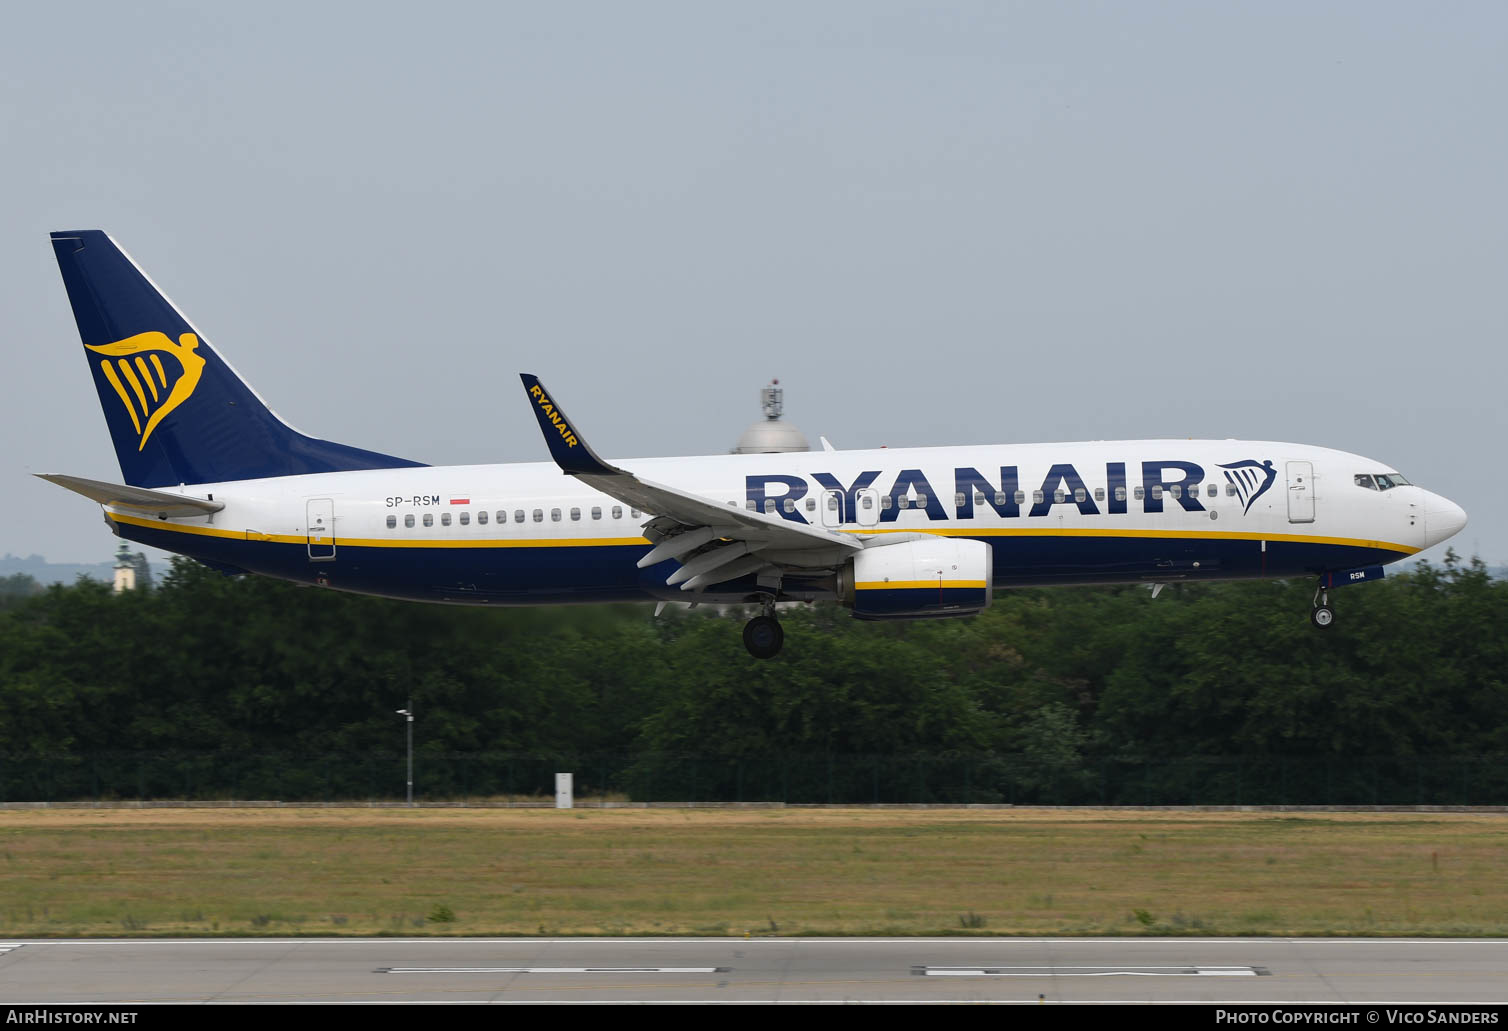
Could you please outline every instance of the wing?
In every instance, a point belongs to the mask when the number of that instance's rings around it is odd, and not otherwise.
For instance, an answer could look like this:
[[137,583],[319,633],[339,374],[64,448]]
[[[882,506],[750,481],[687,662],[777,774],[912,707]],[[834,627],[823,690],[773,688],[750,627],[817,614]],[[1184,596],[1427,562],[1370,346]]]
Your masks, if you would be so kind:
[[754,573],[780,573],[787,569],[819,569],[835,564],[864,547],[864,542],[846,534],[790,521],[777,515],[753,511],[643,479],[598,457],[539,381],[531,374],[520,375],[552,456],[563,471],[599,491],[656,517],[644,525],[646,534],[656,546],[637,563],[642,568],[675,558],[683,563],[667,580],[667,584],[680,584],[683,590],[698,590]]

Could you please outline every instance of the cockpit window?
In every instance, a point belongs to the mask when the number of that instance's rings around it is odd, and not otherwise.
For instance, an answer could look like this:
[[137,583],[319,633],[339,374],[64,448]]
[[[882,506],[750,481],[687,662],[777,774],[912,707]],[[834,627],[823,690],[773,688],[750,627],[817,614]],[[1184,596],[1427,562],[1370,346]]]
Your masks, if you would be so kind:
[[1356,485],[1367,489],[1376,490],[1378,489],[1372,476],[1368,474],[1356,474],[1354,480]]
[[1400,486],[1411,485],[1407,479],[1396,473],[1380,473],[1376,474],[1357,474],[1354,478],[1356,485],[1374,490],[1384,491]]

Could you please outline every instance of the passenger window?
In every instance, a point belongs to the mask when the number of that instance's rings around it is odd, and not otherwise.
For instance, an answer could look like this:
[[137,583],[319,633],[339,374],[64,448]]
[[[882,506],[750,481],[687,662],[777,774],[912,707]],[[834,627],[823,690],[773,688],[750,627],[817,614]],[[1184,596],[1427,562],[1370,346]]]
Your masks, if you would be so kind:
[[1151,497],[1154,499],[1160,499],[1163,494],[1163,487],[1160,485],[1153,485],[1151,488]]
[[1043,491],[1039,490],[1033,491],[1033,503],[1039,505],[1044,502],[1044,496]]
[[413,514],[409,514],[404,516],[404,522],[405,528],[412,528],[415,524],[415,518]]
[[622,519],[622,510],[621,506],[613,506],[611,513],[613,519]]
[[641,514],[639,510],[635,508],[631,508],[630,511],[632,518],[636,519],[640,518]]
[[1025,503],[1025,491],[1017,490],[1014,495],[1014,503],[1018,506]]
[[1145,494],[1144,487],[1140,486],[1134,487],[1134,498],[1137,500],[1143,500]]
[[479,525],[487,525],[489,520],[489,516],[487,511],[483,510],[478,512],[477,517],[477,521]]
[[441,514],[441,524],[444,526],[451,526],[451,515],[448,511]]
[[[519,509],[514,511],[514,523],[523,523],[525,520],[525,510]],[[536,515],[536,521],[538,521],[538,517]]]
[[1126,488],[1123,486],[1118,486],[1114,488],[1114,498],[1116,501],[1123,502],[1126,500]]
[[994,496],[995,498],[994,504],[998,507],[1003,507],[1007,502],[1007,495],[1002,491],[997,491]]
[[816,505],[815,498],[808,497],[806,500],[806,508],[808,512],[814,512],[816,509]]
[[929,500],[928,496],[926,494],[918,493],[916,498],[914,507],[923,508],[927,507]]
[[1168,489],[1173,498],[1181,498],[1183,491],[1182,486],[1178,484],[1173,484]]
[[1094,489],[1094,500],[1098,502],[1103,502],[1105,499],[1105,490],[1101,486]]
[[570,517],[572,521],[580,521],[581,517],[581,509],[578,507],[573,507],[570,511]]
[[872,496],[866,494],[860,498],[861,507],[866,510],[871,510],[873,507],[873,500]]
[[602,517],[602,510],[600,506],[594,506],[591,510],[591,518],[594,520],[600,520]]
[[460,525],[465,526],[470,524],[470,514],[466,511],[462,511],[459,515],[459,521]]
[[423,515],[423,524],[425,527],[429,527],[433,526],[433,515],[428,513],[427,513]]
[[888,510],[893,507],[894,499],[888,494],[881,497],[880,505],[882,510]]
[[837,511],[837,498],[831,494],[826,495],[826,507],[829,512]]
[[1214,498],[1218,497],[1219,492],[1217,484],[1211,482],[1207,487],[1206,495],[1210,498]]
[[1232,484],[1227,484],[1225,490],[1226,496],[1231,497],[1236,496],[1236,487]]
[[534,522],[539,523],[543,522],[544,518],[544,514],[543,510],[538,508],[533,510],[532,517]]
[[1081,503],[1087,500],[1087,492],[1085,488],[1075,488],[1074,493],[1074,500]]
[[903,510],[911,507],[911,499],[904,497],[897,498],[897,504],[898,508]]
[[388,515],[386,519],[386,524],[387,528],[392,529],[396,528],[397,520],[395,515]]
[[794,499],[790,498],[785,498],[782,503],[782,508],[785,513],[794,513],[796,507]]
[[[965,503],[965,496],[963,492],[956,492],[955,495],[954,508],[962,508]],[[978,500],[983,501],[982,494]]]
[[556,522],[561,521],[561,511],[558,507],[551,510],[551,521]]
[[775,511],[775,500],[767,498],[764,503],[764,512],[767,514],[773,514]]
[[1063,503],[1066,499],[1065,492],[1061,489],[1056,489],[1053,494],[1053,499],[1054,503]]

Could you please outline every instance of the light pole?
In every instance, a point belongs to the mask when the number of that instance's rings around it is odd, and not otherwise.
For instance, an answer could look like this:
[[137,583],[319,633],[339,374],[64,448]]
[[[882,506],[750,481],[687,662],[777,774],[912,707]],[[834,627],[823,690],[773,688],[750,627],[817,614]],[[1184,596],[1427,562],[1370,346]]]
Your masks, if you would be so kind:
[[409,807],[413,807],[413,727],[414,718],[412,701],[410,698],[407,709],[396,710],[396,713],[406,718],[407,732],[407,802]]

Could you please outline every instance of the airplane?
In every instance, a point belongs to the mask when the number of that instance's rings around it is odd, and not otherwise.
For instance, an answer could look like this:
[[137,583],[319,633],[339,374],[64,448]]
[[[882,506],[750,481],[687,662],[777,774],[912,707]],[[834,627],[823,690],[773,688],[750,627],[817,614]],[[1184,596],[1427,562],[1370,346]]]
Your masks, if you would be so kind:
[[51,233],[51,240],[124,478],[122,485],[54,473],[39,476],[100,503],[109,528],[121,538],[188,556],[228,574],[256,574],[342,591],[439,603],[504,606],[643,601],[760,606],[742,634],[750,655],[772,659],[784,644],[776,603],[836,601],[864,621],[968,616],[989,607],[996,589],[1025,586],[1141,583],[1156,593],[1166,584],[1264,578],[1314,578],[1311,622],[1324,629],[1335,622],[1329,590],[1382,578],[1385,566],[1448,539],[1467,523],[1459,505],[1411,483],[1386,463],[1319,446],[1246,440],[1134,440],[603,460],[537,377],[522,374],[523,395],[537,419],[551,462],[437,467],[304,435],[279,418],[117,244],[102,230]]

